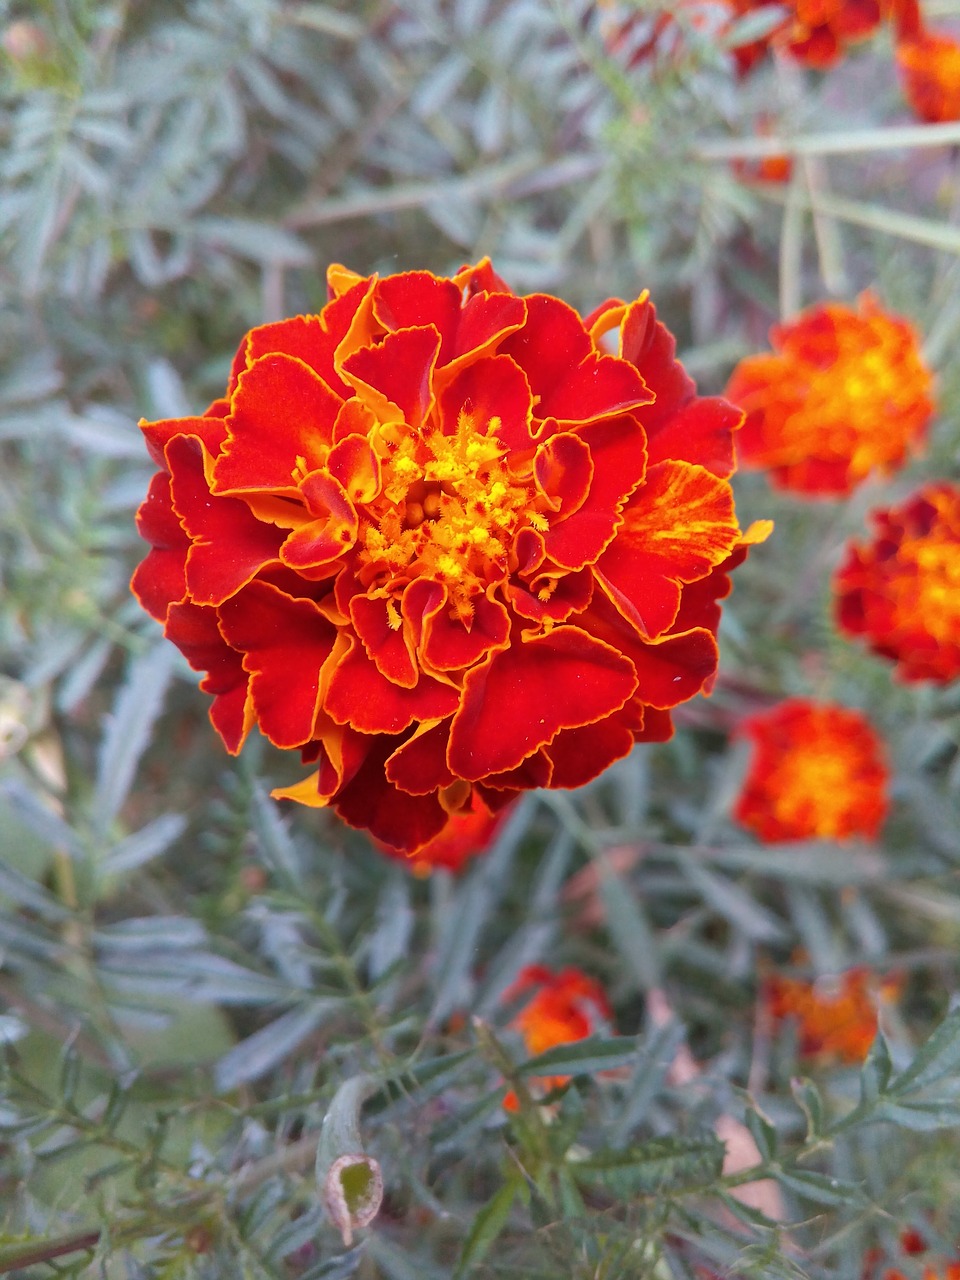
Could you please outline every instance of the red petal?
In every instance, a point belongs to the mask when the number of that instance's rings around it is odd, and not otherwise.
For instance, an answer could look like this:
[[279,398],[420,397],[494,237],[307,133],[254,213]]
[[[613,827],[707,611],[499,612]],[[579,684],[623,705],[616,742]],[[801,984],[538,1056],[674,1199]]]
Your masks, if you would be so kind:
[[439,406],[441,428],[446,435],[455,434],[462,413],[469,417],[478,432],[484,432],[488,424],[497,423],[491,432],[512,455],[526,456],[533,448],[530,426],[532,419],[532,396],[526,377],[514,360],[504,356],[480,358],[452,378],[440,395]]
[[443,603],[424,619],[420,652],[424,665],[437,672],[458,670],[472,665],[491,652],[506,648],[509,642],[510,622],[508,613],[503,604],[484,595],[478,595],[473,600],[474,610],[469,631],[459,618],[451,615]]
[[568,789],[579,787],[596,777],[617,760],[627,755],[634,744],[634,734],[615,717],[587,726],[561,731],[544,750],[554,767],[549,786],[553,789],[561,788]]
[[392,847],[412,853],[440,832],[447,825],[448,815],[434,796],[413,796],[399,790],[388,781],[384,772],[385,762],[397,746],[396,738],[382,737],[373,740],[369,753],[354,777],[333,800],[333,807],[348,824],[371,832],[374,837]]
[[180,436],[193,436],[201,440],[212,454],[217,453],[226,435],[226,428],[221,418],[204,415],[197,417],[189,417],[151,422],[142,419],[138,425],[143,433],[150,457],[162,468],[167,469],[165,450],[170,440]]
[[131,589],[143,608],[160,622],[164,621],[170,604],[181,601],[186,593],[185,562],[190,543],[173,509],[170,491],[170,478],[166,472],[158,472],[151,480],[147,494],[137,513],[137,526],[140,534],[153,548],[134,572],[131,582]]
[[534,790],[551,786],[553,766],[545,748],[541,748],[525,759],[515,768],[487,776],[484,780],[484,786],[498,791],[507,790],[514,792],[521,790]]
[[396,749],[386,762],[386,777],[400,789],[412,795],[430,794],[452,784],[455,779],[446,762],[446,753],[449,736],[449,719],[433,725],[422,726],[402,745]]
[[328,472],[342,485],[347,497],[354,503],[370,503],[379,494],[382,482],[380,461],[368,439],[364,435],[355,434],[339,439],[331,451],[327,463]]
[[700,397],[691,401],[648,437],[649,461],[651,465],[667,459],[685,460],[702,465],[718,477],[729,477],[735,468],[734,432],[738,430],[743,419],[742,409],[719,397]]
[[454,353],[454,342],[459,324],[461,305],[461,291],[451,279],[437,277],[426,271],[413,271],[387,277],[378,281],[374,293],[374,312],[384,328],[393,331],[433,325],[441,337],[439,363],[446,363]]
[[532,295],[526,299],[528,316],[523,329],[507,337],[499,351],[514,357],[527,374],[534,394],[540,399],[535,412],[540,419],[555,417],[560,423],[589,421],[647,404],[653,398],[634,368],[618,358],[597,353],[580,317],[572,307],[548,295]]
[[380,734],[400,734],[416,721],[440,719],[453,713],[459,703],[457,689],[423,675],[414,688],[403,688],[386,679],[367,655],[362,646],[354,640],[351,649],[334,671],[324,702],[325,709],[336,723],[348,725],[361,732]]
[[594,583],[592,571],[588,568],[581,571],[560,576],[543,574],[528,583],[519,584],[515,581],[507,584],[506,595],[513,609],[522,617],[539,622],[547,618],[555,622],[562,622],[587,608],[593,595]]
[[718,648],[714,636],[705,629],[695,629],[686,633],[666,637],[642,646],[642,654],[631,652],[639,681],[637,693],[644,703],[662,710],[671,708],[701,692],[709,692],[716,674],[718,659]]
[[390,333],[376,346],[362,347],[343,362],[343,374],[357,389],[360,398],[368,404],[381,421],[399,418],[414,426],[420,426],[432,405],[431,379],[440,344],[440,335],[432,325]]
[[369,599],[364,595],[356,594],[350,601],[350,615],[355,630],[368,654],[383,675],[392,683],[410,689],[416,686],[419,676],[407,638],[407,630],[404,626],[395,630],[390,624],[386,599]]
[[605,644],[577,628],[566,625],[495,655],[490,661],[469,671],[464,681],[462,706],[453,719],[448,761],[455,775],[474,781],[512,769],[541,746],[551,741],[559,730],[596,722],[622,706],[637,685],[631,662]]
[[536,481],[559,520],[570,516],[582,506],[592,483],[594,468],[590,447],[582,438],[569,432],[561,432],[551,436],[536,451],[534,470]]
[[219,493],[248,491],[297,495],[296,470],[313,470],[324,464],[341,401],[303,361],[280,352],[263,357],[241,375],[227,423],[229,435],[214,468],[214,490]]
[[281,560],[291,568],[302,570],[324,565],[336,560],[352,547],[358,536],[358,515],[339,481],[321,471],[315,471],[305,478],[301,485],[300,490],[309,511],[316,519],[294,530],[286,539],[280,551]]
[[300,316],[261,326],[248,333],[245,355],[247,367],[267,354],[281,352],[299,359],[317,373],[327,386],[341,397],[349,396],[352,390],[338,375],[334,362],[335,352],[368,291],[364,281],[359,287],[352,289],[339,300],[325,307],[322,315]]
[[313,738],[320,699],[320,670],[332,651],[336,631],[313,601],[292,598],[267,583],[254,582],[220,607],[221,632],[235,649],[245,651],[244,667],[251,675],[250,688],[260,728],[273,744],[284,749],[300,746]]
[[254,578],[260,569],[277,561],[282,532],[257,520],[243,501],[233,498],[212,496],[207,487],[201,443],[193,437],[178,437],[168,443],[166,453],[172,476],[171,490],[174,507],[193,543],[186,560],[186,578],[189,594],[196,603],[218,605]]
[[207,673],[199,685],[202,690],[213,695],[213,703],[210,709],[211,722],[231,754],[238,754],[254,721],[252,701],[248,698],[248,676],[243,668],[241,656],[226,643],[218,628],[216,610],[184,602],[170,606],[164,634],[176,645],[193,669]]
[[569,569],[577,569],[594,562],[614,536],[620,516],[621,505],[643,479],[646,465],[646,452],[643,432],[632,417],[623,416],[608,421],[586,425],[577,434],[589,447],[593,463],[593,474],[588,494],[581,507],[569,518],[552,524],[544,538],[546,553],[557,563]]
[[681,462],[666,462],[649,469],[646,482],[628,501],[619,535],[602,554],[595,567],[596,576],[623,613],[645,636],[658,635],[674,621],[680,598],[678,583],[689,582],[705,576],[730,553],[740,537],[730,485],[701,467]]

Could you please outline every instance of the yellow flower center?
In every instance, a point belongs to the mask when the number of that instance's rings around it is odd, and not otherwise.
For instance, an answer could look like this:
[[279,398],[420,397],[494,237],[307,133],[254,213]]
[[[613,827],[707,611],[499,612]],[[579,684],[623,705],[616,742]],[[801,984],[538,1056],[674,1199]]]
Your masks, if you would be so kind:
[[926,536],[904,546],[901,554],[915,563],[918,571],[915,578],[911,575],[904,580],[901,607],[916,615],[926,632],[941,642],[956,638],[960,627],[960,544],[955,536],[934,531]]
[[401,620],[391,600],[415,577],[426,576],[445,585],[452,610],[465,622],[473,616],[473,598],[508,571],[508,547],[521,522],[545,529],[545,519],[532,508],[532,485],[512,475],[505,461],[506,450],[496,435],[501,421],[494,416],[480,432],[469,414],[461,412],[456,433],[448,436],[435,429],[423,435],[404,425],[384,429],[388,455],[383,461],[384,484],[381,498],[367,513],[376,520],[362,528],[360,558],[374,595],[388,598],[391,624],[398,628]]
[[812,820],[813,831],[819,838],[830,838],[844,834],[851,805],[851,787],[853,782],[849,760],[835,744],[812,744],[789,754],[789,759],[784,761],[784,782],[777,801],[777,808],[784,822],[805,825]]

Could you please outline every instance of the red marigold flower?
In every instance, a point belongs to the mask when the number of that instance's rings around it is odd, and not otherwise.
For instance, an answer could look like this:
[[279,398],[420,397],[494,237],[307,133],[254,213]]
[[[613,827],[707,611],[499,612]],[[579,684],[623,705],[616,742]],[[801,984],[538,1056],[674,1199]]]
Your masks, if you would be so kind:
[[883,15],[882,0],[786,0],[732,0],[737,16],[770,10],[786,10],[783,20],[760,39],[734,50],[741,75],[749,71],[771,46],[782,48],[795,60],[814,69],[825,70],[833,66],[841,59],[848,46],[871,36],[879,26]]
[[888,775],[882,742],[866,718],[852,709],[795,697],[742,721],[736,732],[749,738],[754,752],[734,812],[735,819],[765,842],[877,836],[888,811]]
[[947,33],[922,31],[912,38],[897,43],[896,58],[904,95],[908,104],[919,119],[931,123],[946,123],[960,120],[960,41]]
[[488,851],[509,810],[492,815],[475,791],[470,810],[451,815],[445,827],[411,856],[386,845],[379,846],[389,856],[406,862],[415,876],[425,878],[435,869],[446,869],[457,875],[464,870],[470,859]]
[[747,417],[737,443],[740,460],[748,467],[769,469],[773,483],[783,489],[809,495],[847,495],[874,470],[886,475],[902,464],[909,450],[921,442],[934,409],[932,375],[924,362],[917,333],[907,320],[884,312],[870,293],[860,296],[857,310],[841,304],[828,303],[811,308],[790,322],[771,329],[772,353],[747,357],[735,368],[724,394],[744,408]]
[[852,543],[834,581],[838,627],[850,636],[864,638],[872,652],[895,661],[897,678],[907,682],[929,679],[944,683],[960,675],[960,486],[942,481],[926,485],[899,506],[874,512],[871,517],[876,532],[869,544]]
[[[314,774],[274,795],[336,810],[343,819],[398,849],[415,852],[478,798],[495,813],[526,788],[579,786],[625,755],[636,741],[668,738],[671,708],[713,684],[720,602],[729,590],[728,572],[768,530],[739,531],[728,477],[739,411],[721,399],[699,397],[646,293],[633,303],[608,300],[588,319],[550,295],[515,296],[485,261],[444,279],[420,270],[381,279],[330,268],[330,303],[321,311],[251,330],[236,356],[227,394],[200,416],[140,424],[159,470],[139,514],[139,529],[153,548],[133,576],[133,591],[195,668],[213,699],[211,718],[230,752],[237,752],[254,723],[276,747],[298,749]],[[606,335],[619,328],[618,355],[607,352]]]
[[763,987],[762,998],[771,1017],[778,1022],[789,1020],[796,1022],[799,1052],[802,1056],[851,1064],[864,1061],[876,1036],[878,1024],[877,1010],[878,1002],[895,999],[900,987],[898,980],[889,979],[879,984],[874,976],[862,968],[855,968],[835,977],[822,977],[813,982],[774,975],[767,978]]
[[[526,967],[503,996],[509,1003],[526,995],[527,1001],[509,1025],[522,1036],[528,1056],[535,1057],[554,1047],[584,1039],[601,1031],[613,1018],[602,987],[578,968],[570,967],[557,971],[538,965]],[[545,1093],[569,1081],[569,1075],[535,1077],[535,1082]],[[517,1101],[511,1091],[503,1101],[508,1110],[516,1109]]]

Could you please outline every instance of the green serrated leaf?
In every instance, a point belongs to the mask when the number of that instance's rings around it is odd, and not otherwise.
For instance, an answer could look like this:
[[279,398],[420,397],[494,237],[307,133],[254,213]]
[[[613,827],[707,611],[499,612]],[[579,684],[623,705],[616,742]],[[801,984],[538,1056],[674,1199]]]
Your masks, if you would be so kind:
[[956,1074],[960,1068],[960,1007],[950,1012],[917,1053],[910,1065],[893,1080],[889,1089],[890,1095],[900,1098],[916,1092],[947,1076]]
[[640,1041],[640,1037],[617,1037],[611,1038],[589,1037],[579,1041],[560,1045],[524,1062],[517,1067],[517,1073],[522,1076],[551,1075],[555,1074],[574,1075],[586,1075],[631,1064],[635,1057]]
[[519,1175],[513,1175],[493,1196],[475,1217],[469,1233],[464,1243],[454,1276],[456,1280],[467,1275],[486,1255],[505,1228],[522,1183]]
[[620,1196],[669,1192],[708,1186],[720,1176],[725,1151],[724,1144],[713,1135],[694,1138],[661,1138],[620,1150],[608,1151],[579,1160],[569,1162],[570,1169],[581,1182],[602,1186]]

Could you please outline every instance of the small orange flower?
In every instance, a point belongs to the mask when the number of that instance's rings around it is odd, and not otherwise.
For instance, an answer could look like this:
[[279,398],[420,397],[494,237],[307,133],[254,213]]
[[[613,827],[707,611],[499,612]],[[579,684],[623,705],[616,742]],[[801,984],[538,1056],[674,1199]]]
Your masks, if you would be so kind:
[[750,738],[754,753],[733,815],[764,842],[812,839],[842,839],[854,836],[876,837],[888,811],[888,775],[882,743],[872,726],[858,711],[798,698],[783,702],[742,722],[736,733]]
[[919,119],[929,123],[946,123],[960,120],[960,41],[946,33],[922,31],[913,38],[897,43],[896,57],[904,95],[908,104]]
[[877,1011],[878,1002],[894,999],[900,984],[893,979],[877,984],[876,978],[863,968],[855,968],[835,977],[822,977],[813,982],[772,975],[763,985],[763,999],[770,1016],[777,1022],[791,1020],[796,1022],[799,1052],[802,1056],[850,1064],[863,1062],[876,1036],[878,1024]]
[[133,591],[202,678],[214,725],[229,751],[237,753],[254,725],[278,748],[298,751],[313,774],[274,795],[337,813],[395,849],[415,853],[478,800],[494,812],[531,787],[578,788],[629,752],[635,742],[669,738],[672,707],[713,685],[718,655],[716,632],[730,571],[768,530],[739,531],[729,479],[740,412],[719,398],[698,396],[647,294],[630,303],[609,299],[587,318],[550,294],[515,295],[486,260],[447,278],[419,270],[382,278],[329,269],[330,300],[320,313],[266,324],[249,332],[235,358],[226,395],[197,416],[140,424],[158,468],[137,519],[151,549],[133,576]]
[[[523,970],[504,996],[505,1001],[514,1001],[526,995],[528,1000],[511,1022],[511,1027],[521,1034],[529,1057],[535,1057],[557,1046],[581,1040],[595,1034],[611,1021],[612,1015],[604,993],[600,985],[574,966],[556,972],[540,965],[532,965]],[[569,1076],[536,1077],[536,1084],[545,1092],[565,1084]],[[515,1110],[518,1102],[511,1091],[503,1101],[508,1110]]]
[[[731,165],[734,174],[743,182],[787,183],[793,174],[793,160],[789,155],[778,153],[754,159],[735,159]],[[776,134],[776,123],[773,117],[766,113],[762,113],[757,120],[755,133],[758,138],[768,138]]]
[[[924,1257],[922,1261],[922,1280],[960,1280],[960,1260],[950,1261],[934,1257]],[[880,1250],[871,1250],[865,1261],[862,1280],[908,1280],[907,1274],[896,1268],[881,1270],[883,1255]],[[900,1238],[900,1246],[903,1253],[910,1258],[917,1257],[928,1253],[929,1249],[927,1242],[921,1233],[911,1228],[902,1232]],[[909,1274],[914,1275],[918,1274],[915,1269]]]
[[411,857],[385,844],[377,845],[389,857],[405,862],[416,877],[425,879],[435,869],[444,869],[456,874],[462,873],[470,859],[488,850],[509,810],[496,814],[490,813],[476,793],[469,811],[452,815],[446,826]]
[[923,360],[918,335],[909,321],[883,311],[872,294],[861,295],[857,310],[841,304],[828,303],[811,308],[791,322],[771,328],[772,353],[745,358],[734,371],[725,393],[748,414],[737,445],[741,461],[750,468],[768,469],[776,487],[808,495],[846,495],[873,471],[888,474],[904,463],[908,451],[920,444],[934,410],[932,375]]
[[897,663],[895,675],[905,683],[927,679],[944,683],[960,675],[960,486],[944,482],[927,484],[899,507],[874,512],[871,518],[877,533],[868,544],[852,543],[834,581],[837,624],[847,635],[864,638],[872,651]]

